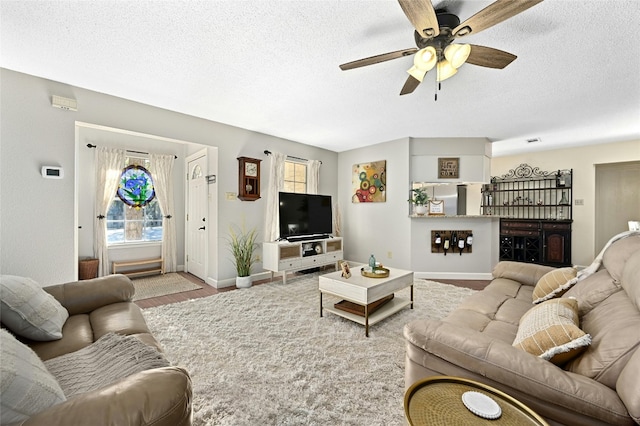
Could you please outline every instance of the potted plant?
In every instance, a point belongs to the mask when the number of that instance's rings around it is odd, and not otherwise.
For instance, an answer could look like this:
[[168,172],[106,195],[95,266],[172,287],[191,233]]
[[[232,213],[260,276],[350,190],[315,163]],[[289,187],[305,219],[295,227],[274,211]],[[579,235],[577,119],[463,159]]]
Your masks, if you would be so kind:
[[257,258],[254,252],[258,245],[256,241],[257,239],[257,232],[255,228],[247,231],[244,226],[241,228],[230,226],[229,239],[228,238],[229,249],[233,256],[233,262],[237,272],[236,287],[241,288],[247,288],[251,287],[251,267],[257,262]]
[[415,205],[415,213],[421,216],[425,214],[427,210],[427,205],[429,198],[427,192],[427,188],[423,187],[419,187],[421,188],[416,188],[411,190],[412,196],[408,201]]

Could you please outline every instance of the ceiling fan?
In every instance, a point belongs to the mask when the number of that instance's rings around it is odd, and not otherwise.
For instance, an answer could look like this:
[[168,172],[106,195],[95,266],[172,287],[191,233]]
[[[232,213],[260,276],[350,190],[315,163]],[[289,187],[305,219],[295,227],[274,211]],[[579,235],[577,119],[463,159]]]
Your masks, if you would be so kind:
[[417,48],[410,48],[382,54],[339,65],[342,70],[354,69],[414,54],[414,65],[407,71],[409,75],[399,95],[411,94],[422,81],[427,72],[435,67],[437,72],[436,81],[440,82],[454,75],[459,67],[466,63],[491,68],[502,69],[516,59],[516,55],[493,48],[476,45],[454,43],[455,39],[478,33],[518,14],[543,1],[544,0],[497,0],[462,23],[458,17],[444,10],[435,10],[430,0],[398,0],[403,11],[415,29],[414,36]]

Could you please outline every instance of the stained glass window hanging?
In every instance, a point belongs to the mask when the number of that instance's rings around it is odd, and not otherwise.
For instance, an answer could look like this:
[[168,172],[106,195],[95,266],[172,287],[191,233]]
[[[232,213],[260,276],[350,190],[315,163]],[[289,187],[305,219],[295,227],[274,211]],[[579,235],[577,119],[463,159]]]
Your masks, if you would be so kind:
[[117,193],[118,197],[126,204],[135,208],[140,208],[145,206],[155,198],[155,192],[153,182],[151,175],[147,169],[139,165],[130,165],[123,170],[120,181]]

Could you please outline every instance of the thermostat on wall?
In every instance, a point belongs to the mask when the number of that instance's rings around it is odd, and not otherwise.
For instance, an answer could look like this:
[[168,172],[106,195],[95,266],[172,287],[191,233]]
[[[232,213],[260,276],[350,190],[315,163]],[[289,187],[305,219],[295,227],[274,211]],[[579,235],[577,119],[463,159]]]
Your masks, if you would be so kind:
[[43,166],[41,170],[41,173],[44,178],[57,179],[62,179],[64,175],[64,171],[62,167],[54,166]]

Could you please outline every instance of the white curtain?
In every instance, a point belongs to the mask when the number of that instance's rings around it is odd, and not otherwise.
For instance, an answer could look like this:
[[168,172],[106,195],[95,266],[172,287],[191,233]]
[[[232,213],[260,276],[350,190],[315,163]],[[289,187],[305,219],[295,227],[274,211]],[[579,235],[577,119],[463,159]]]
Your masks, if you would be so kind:
[[121,149],[117,149],[102,147],[97,147],[95,156],[96,174],[96,195],[94,208],[96,216],[94,227],[94,255],[99,261],[99,266],[98,275],[101,276],[109,275],[109,264],[107,234],[106,218],[109,207],[115,196],[124,166],[125,158],[125,151]]
[[271,160],[269,171],[269,179],[265,217],[264,236],[264,240],[268,242],[275,241],[279,236],[279,192],[284,188],[284,170],[286,156],[282,153],[272,152],[270,156]]
[[336,236],[341,236],[341,223],[342,221],[340,213],[339,205],[338,201],[333,204],[332,212],[333,216],[333,235]]
[[172,173],[175,160],[174,155],[150,154],[150,170],[154,183],[156,197],[163,215],[162,259],[164,260],[164,264],[165,272],[175,272],[177,267],[176,226],[174,216],[175,212],[174,208],[173,179]]
[[307,170],[307,193],[312,194],[318,194],[318,188],[319,182],[321,161],[317,160],[309,160]]

